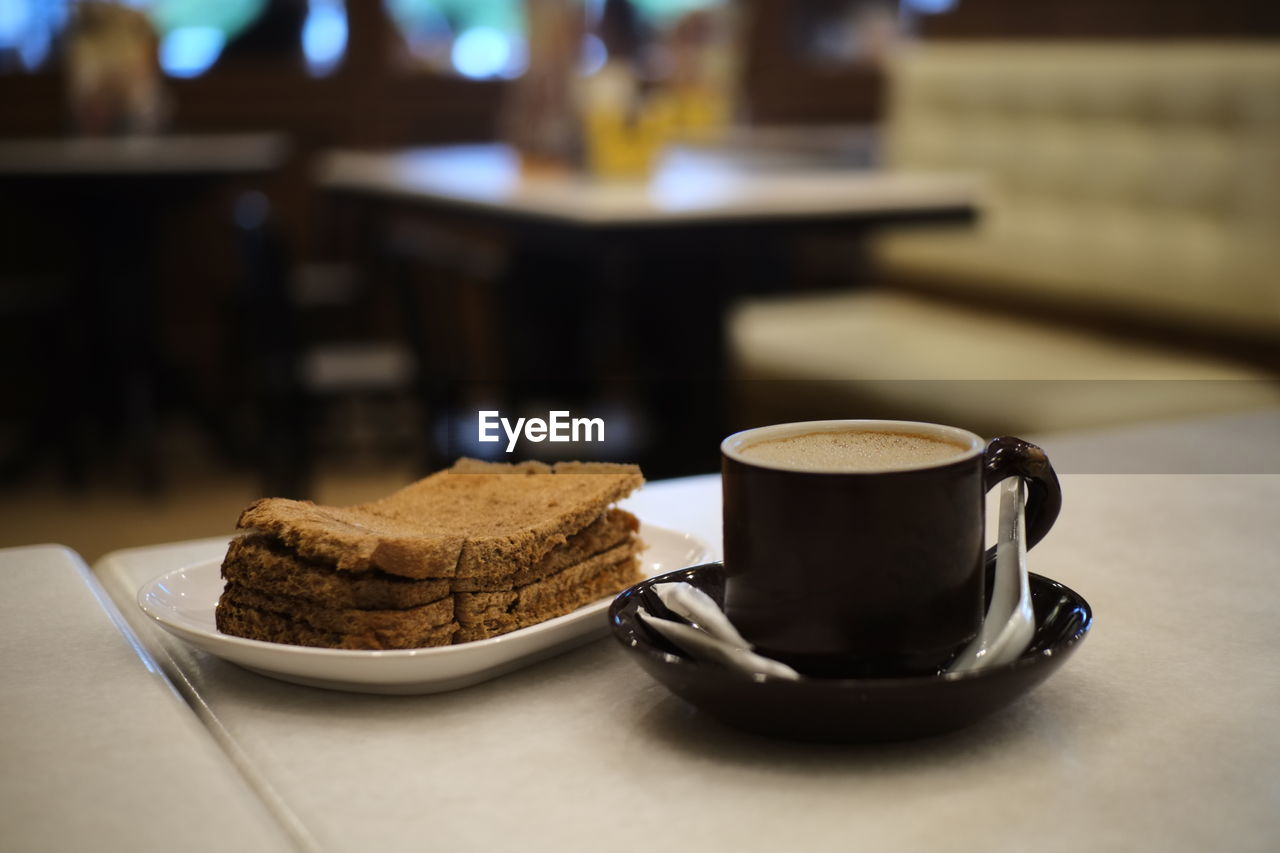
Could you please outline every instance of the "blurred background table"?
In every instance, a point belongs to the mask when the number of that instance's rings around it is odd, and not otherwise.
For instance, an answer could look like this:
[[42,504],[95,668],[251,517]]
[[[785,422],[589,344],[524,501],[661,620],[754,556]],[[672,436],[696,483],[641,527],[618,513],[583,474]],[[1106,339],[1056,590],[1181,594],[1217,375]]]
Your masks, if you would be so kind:
[[[502,408],[526,417],[545,413],[548,400],[565,402],[566,389],[586,388],[576,401],[587,406],[624,394],[633,397],[631,433],[650,437],[632,447],[613,445],[609,452],[638,459],[657,475],[691,471],[715,461],[688,448],[710,447],[726,427],[724,400],[726,311],[730,302],[746,295],[787,290],[793,276],[790,240],[835,235],[853,257],[867,233],[888,225],[970,223],[980,208],[980,181],[966,174],[893,172],[789,161],[781,168],[760,168],[760,161],[712,149],[675,149],[667,154],[647,180],[610,180],[581,174],[529,175],[509,146],[487,144],[378,152],[332,151],[319,160],[317,182],[337,199],[358,206],[360,227],[383,238],[373,251],[401,269],[402,303],[424,311],[417,349],[437,387],[425,390],[436,414],[456,407],[487,368],[464,356],[468,344],[457,328],[456,294],[418,304],[405,283],[415,267],[448,275],[495,241],[506,248],[492,272],[497,325],[490,337],[500,355],[486,365],[500,380]],[[533,400],[544,408],[526,411]],[[454,443],[454,451],[474,449]]]
[[317,179],[322,187],[334,192],[408,202],[423,207],[480,215],[504,221],[575,228],[646,230],[668,228],[760,225],[775,229],[791,224],[803,227],[829,222],[863,226],[902,220],[966,220],[976,214],[978,181],[971,175],[886,172],[789,161],[786,167],[761,170],[744,160],[745,155],[698,148],[677,148],[667,154],[649,178],[642,180],[609,179],[575,174],[537,176],[523,173],[519,155],[507,146],[497,143],[379,152],[331,151],[319,161]]
[[[161,306],[180,300],[185,280],[160,280],[154,262],[165,221],[198,198],[213,192],[240,193],[281,167],[289,155],[289,138],[278,133],[0,140],[0,191],[23,208],[23,230],[38,243],[63,246],[58,255],[30,260],[31,279],[16,278],[7,306],[25,335],[51,318],[52,328],[29,346],[44,355],[25,366],[43,372],[37,392],[46,399],[27,425],[27,434],[0,463],[0,477],[15,477],[46,454],[56,453],[70,482],[82,482],[98,441],[114,441],[122,448],[136,483],[149,490],[158,489],[164,477],[158,451],[162,397],[190,408],[219,451],[226,453],[237,442],[219,405],[198,389],[167,354],[166,327],[173,315]],[[233,255],[237,250],[233,198],[224,200],[222,254]],[[186,258],[187,266],[207,265],[211,259]]]
[[288,137],[275,133],[224,134],[189,134],[70,138],[66,137],[0,140],[0,176],[7,180],[26,178],[114,178],[142,175],[240,175],[270,172],[282,164],[289,151]]

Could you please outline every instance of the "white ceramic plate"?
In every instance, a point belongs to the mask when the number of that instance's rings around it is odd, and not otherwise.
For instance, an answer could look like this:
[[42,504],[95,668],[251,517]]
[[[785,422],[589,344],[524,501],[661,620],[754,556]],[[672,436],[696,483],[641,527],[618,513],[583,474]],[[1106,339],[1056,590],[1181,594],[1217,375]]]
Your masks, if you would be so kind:
[[[216,630],[214,613],[223,585],[220,575],[220,560],[210,560],[176,569],[146,583],[138,592],[138,605],[164,629],[207,652],[261,674],[304,685],[359,692],[407,694],[441,692],[472,685],[554,655],[607,633],[606,609],[612,597],[589,604],[569,614],[526,628],[488,639],[442,647],[391,651],[361,651],[326,649],[271,643],[226,635]],[[641,555],[642,572],[649,577],[697,564],[706,555],[706,546],[694,536],[646,524],[639,531],[648,547]]]

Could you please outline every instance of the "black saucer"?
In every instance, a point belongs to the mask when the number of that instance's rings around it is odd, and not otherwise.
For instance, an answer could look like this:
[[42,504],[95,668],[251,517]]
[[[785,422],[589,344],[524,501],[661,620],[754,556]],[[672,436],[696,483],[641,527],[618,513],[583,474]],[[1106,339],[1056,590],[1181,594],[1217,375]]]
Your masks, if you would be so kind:
[[722,563],[711,563],[650,578],[621,593],[610,606],[609,617],[613,634],[649,674],[700,710],[726,724],[755,733],[798,740],[849,742],[895,740],[938,734],[962,728],[1003,707],[1034,688],[1060,667],[1085,637],[1093,618],[1088,602],[1067,587],[1036,574],[1029,575],[1037,628],[1027,652],[1011,663],[975,672],[934,676],[857,680],[833,679],[784,680],[751,676],[693,660],[643,624],[635,613],[641,605],[654,614],[670,615],[652,588],[662,584],[687,582],[723,603],[724,576]]

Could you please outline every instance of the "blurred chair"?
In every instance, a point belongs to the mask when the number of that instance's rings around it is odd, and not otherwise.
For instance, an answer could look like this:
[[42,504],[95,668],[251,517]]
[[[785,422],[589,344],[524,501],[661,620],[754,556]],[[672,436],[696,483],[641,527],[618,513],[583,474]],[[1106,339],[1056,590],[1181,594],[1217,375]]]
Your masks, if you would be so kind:
[[[887,158],[890,169],[983,173],[989,182],[982,219],[976,230],[911,230],[884,235],[873,247],[885,285],[874,290],[743,304],[732,320],[732,345],[740,376],[785,382],[744,384],[752,417],[901,416],[946,420],[988,431],[1043,431],[1280,402],[1275,380],[1280,366],[1280,46],[1254,43],[1176,44],[965,43],[921,48],[900,58],[891,69]],[[1142,387],[1098,381],[1150,379]],[[1021,380],[1015,386],[975,380]]]
[[251,404],[252,463],[258,468],[263,494],[299,498],[310,496],[316,460],[321,452],[332,458],[372,452],[401,456],[427,452],[430,410],[421,378],[426,358],[422,318],[415,301],[406,296],[409,283],[383,273],[397,293],[398,326],[384,330],[370,317],[371,281],[351,267],[339,264],[297,264],[292,261],[274,224],[267,199],[253,191],[238,199],[235,218],[245,274],[236,307],[241,352]]
[[238,353],[245,375],[245,387],[251,401],[250,459],[259,470],[262,492],[267,495],[298,498],[305,497],[309,488],[310,437],[300,366],[300,348],[297,315],[290,287],[290,262],[271,217],[270,203],[260,192],[246,192],[235,202],[234,221],[243,273],[234,308],[235,317],[232,326],[238,333]]
[[91,329],[77,321],[73,288],[62,277],[14,274],[7,271],[0,274],[0,337],[4,347],[0,370],[7,396],[0,410],[0,431],[4,436],[0,451],[0,485],[12,485],[27,477],[48,456],[53,456],[60,465],[59,475],[70,485],[81,486],[87,479],[89,449],[80,408],[100,402],[101,393],[90,380],[100,377],[87,371],[81,356]]

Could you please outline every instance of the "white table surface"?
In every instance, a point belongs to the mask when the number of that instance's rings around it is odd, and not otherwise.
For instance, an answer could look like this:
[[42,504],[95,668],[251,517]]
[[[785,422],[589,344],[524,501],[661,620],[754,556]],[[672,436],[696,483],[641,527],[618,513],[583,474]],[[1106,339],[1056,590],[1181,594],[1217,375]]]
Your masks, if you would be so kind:
[[765,172],[739,168],[728,160],[691,154],[666,158],[649,181],[607,181],[588,177],[522,178],[518,158],[511,148],[496,143],[381,151],[332,150],[318,160],[316,176],[321,187],[397,199],[432,203],[508,215],[532,217],[581,226],[654,225],[841,216],[870,218],[898,214],[924,214],[973,210],[980,202],[980,182],[972,175],[904,173],[833,168],[793,169]]
[[[1066,583],[1089,599],[1097,617],[1090,637],[1058,675],[1007,710],[954,736],[900,744],[843,747],[785,743],[735,733],[703,718],[646,676],[612,640],[603,640],[489,683],[453,693],[418,697],[381,697],[303,688],[258,676],[197,652],[148,624],[132,602],[139,584],[178,565],[219,555],[226,538],[117,552],[95,566],[102,581],[214,731],[242,756],[258,786],[270,789],[322,850],[719,849],[750,851],[817,849],[1022,851],[1027,850],[1275,850],[1280,838],[1280,628],[1273,614],[1280,591],[1280,474],[1193,474],[1196,448],[1178,445],[1186,460],[1163,459],[1169,474],[1065,474],[1065,509],[1054,531],[1031,555],[1032,569]],[[718,478],[703,477],[649,484],[631,503],[643,519],[719,541]],[[1091,435],[1099,445],[1158,442],[1166,426]],[[1232,439],[1232,421],[1207,422],[1204,445]],[[1270,445],[1276,436],[1248,423],[1242,438]]]
[[248,134],[148,135],[73,138],[64,137],[0,140],[0,176],[159,175],[182,173],[255,173],[278,168],[288,155],[288,137],[274,133],[252,133]]
[[125,630],[118,612],[77,554],[57,545],[0,549],[0,763],[0,848],[13,851],[64,850],[152,851],[288,850],[294,847],[258,793],[254,792],[144,651]]

